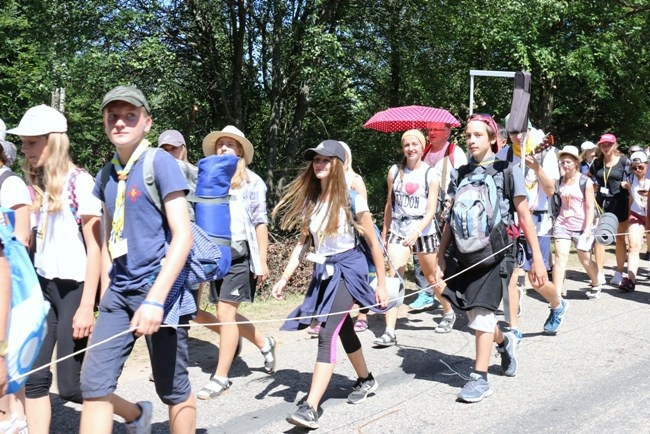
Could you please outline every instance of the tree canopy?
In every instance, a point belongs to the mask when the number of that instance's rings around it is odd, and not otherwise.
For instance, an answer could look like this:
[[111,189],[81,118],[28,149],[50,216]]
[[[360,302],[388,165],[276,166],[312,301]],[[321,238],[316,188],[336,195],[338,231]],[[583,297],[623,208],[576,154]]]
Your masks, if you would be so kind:
[[[562,145],[597,139],[602,132],[615,132],[624,148],[633,144],[647,145],[646,132],[650,127],[650,54],[650,7],[645,0],[594,0],[575,2],[560,0],[445,1],[413,0],[223,0],[90,0],[83,2],[64,0],[5,0],[0,7],[0,118],[13,127],[29,107],[55,101],[66,112],[75,160],[92,171],[98,169],[113,151],[102,130],[99,108],[103,94],[117,84],[132,84],[142,89],[149,99],[154,119],[153,139],[164,129],[176,128],[186,136],[192,160],[200,158],[202,137],[231,123],[245,132],[257,150],[252,166],[268,182],[271,200],[302,165],[302,151],[329,137],[348,142],[354,154],[354,169],[366,178],[373,210],[382,209],[387,168],[398,159],[399,135],[365,130],[361,126],[376,112],[392,106],[416,104],[447,108],[462,121],[468,116],[469,69],[531,71],[533,83],[530,117],[535,125],[555,133]],[[513,81],[500,78],[477,78],[474,111],[489,112],[501,120],[509,111]],[[462,146],[460,129],[454,132]]]

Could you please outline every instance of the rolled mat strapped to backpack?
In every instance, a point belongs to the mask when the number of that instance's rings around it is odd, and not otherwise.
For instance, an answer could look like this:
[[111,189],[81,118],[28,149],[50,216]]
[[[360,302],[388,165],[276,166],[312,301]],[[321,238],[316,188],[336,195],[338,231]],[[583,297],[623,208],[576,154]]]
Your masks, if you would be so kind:
[[[219,268],[227,271],[230,267],[232,258],[231,245],[231,223],[229,198],[230,182],[236,170],[239,158],[231,155],[212,155],[200,160],[198,164],[199,169],[195,193],[195,197],[189,199],[195,203],[196,224],[210,237],[212,242],[216,244],[221,252],[221,257],[219,261]],[[220,273],[220,278],[224,277],[225,273]]]
[[0,218],[0,233],[5,255],[9,263],[11,271],[11,308],[9,316],[7,337],[8,347],[8,352],[5,358],[8,376],[8,394],[15,393],[22,387],[27,378],[21,376],[30,371],[47,332],[46,319],[50,306],[48,302],[44,300],[38,279],[25,247],[14,236],[11,221],[14,211],[10,209],[0,208],[0,212],[8,217],[4,219]]
[[595,241],[602,245],[610,245],[615,241],[618,224],[618,219],[615,214],[607,212],[601,215],[599,223],[595,231]]

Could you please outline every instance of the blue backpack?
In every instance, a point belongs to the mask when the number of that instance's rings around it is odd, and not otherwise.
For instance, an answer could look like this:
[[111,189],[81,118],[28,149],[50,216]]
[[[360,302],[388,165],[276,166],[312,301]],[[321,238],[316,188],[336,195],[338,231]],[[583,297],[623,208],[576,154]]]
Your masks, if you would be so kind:
[[4,208],[0,208],[4,218],[0,218],[0,239],[11,270],[11,307],[7,334],[8,352],[5,358],[8,374],[8,393],[15,393],[22,387],[28,377],[24,375],[30,371],[47,332],[46,319],[50,306],[48,302],[44,300],[41,288],[33,266],[26,249],[14,236],[12,223],[14,210]]
[[454,238],[457,258],[464,267],[480,263],[479,267],[486,267],[496,265],[505,255],[507,246],[511,244],[506,225],[499,204],[499,196],[494,178],[497,173],[503,172],[505,192],[508,178],[512,178],[510,163],[498,160],[484,167],[485,171],[481,173],[475,173],[476,166],[465,165],[458,169],[458,178],[459,182],[456,192],[455,199],[451,212],[451,228]]

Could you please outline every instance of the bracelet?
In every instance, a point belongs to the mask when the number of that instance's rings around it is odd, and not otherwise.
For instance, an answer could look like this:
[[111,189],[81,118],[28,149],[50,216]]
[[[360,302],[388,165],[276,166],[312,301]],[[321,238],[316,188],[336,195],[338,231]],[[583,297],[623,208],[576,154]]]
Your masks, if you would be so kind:
[[145,305],[149,305],[161,308],[162,309],[164,309],[164,305],[158,302],[151,300],[145,300],[140,304]]

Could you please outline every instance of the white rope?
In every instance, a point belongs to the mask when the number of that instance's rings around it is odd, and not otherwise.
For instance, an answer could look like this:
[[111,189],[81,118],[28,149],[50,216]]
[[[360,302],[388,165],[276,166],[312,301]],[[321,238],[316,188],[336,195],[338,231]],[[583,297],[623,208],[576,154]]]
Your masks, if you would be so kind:
[[[254,320],[227,322],[220,322],[200,324],[198,323],[173,325],[161,324],[160,328],[169,327],[183,327],[187,328],[229,325],[260,324],[283,322],[290,320],[298,320],[319,318],[345,314],[358,311],[363,309],[381,306],[382,303],[377,303],[373,305],[359,307],[348,310],[321,315],[310,315],[287,318],[282,318],[263,320]],[[130,332],[134,332],[136,328],[132,328],[123,331],[104,340],[93,344],[83,349],[33,369],[26,373],[15,377],[14,380],[19,380],[43,369],[48,368],[68,359],[83,353],[91,349],[99,346]],[[490,258],[499,254],[512,246],[512,243],[475,264],[452,276],[435,284],[403,297],[400,297],[386,301],[389,303],[418,294],[424,291],[458,276],[476,267]]]

